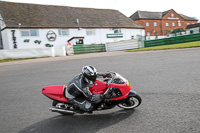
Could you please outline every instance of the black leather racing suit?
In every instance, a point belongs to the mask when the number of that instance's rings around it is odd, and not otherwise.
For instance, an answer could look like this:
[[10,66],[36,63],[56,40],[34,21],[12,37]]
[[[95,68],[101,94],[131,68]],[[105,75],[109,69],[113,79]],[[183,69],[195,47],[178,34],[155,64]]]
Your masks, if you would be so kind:
[[100,94],[94,94],[94,95],[90,92],[89,88],[89,84],[82,78],[83,76],[84,75],[81,74],[77,75],[68,83],[67,88],[65,92],[65,95],[68,99],[69,103],[73,104],[75,107],[83,111],[90,112],[93,110],[92,102],[100,102],[102,98],[101,98]]

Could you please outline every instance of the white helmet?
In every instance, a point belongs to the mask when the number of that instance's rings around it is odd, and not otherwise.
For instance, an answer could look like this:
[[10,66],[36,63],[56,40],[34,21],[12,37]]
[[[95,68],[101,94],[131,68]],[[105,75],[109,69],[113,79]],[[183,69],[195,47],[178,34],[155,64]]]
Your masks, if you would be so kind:
[[88,84],[89,82],[89,85],[91,88],[96,80],[97,76],[97,71],[95,67],[91,66],[84,66],[82,69],[83,78]]

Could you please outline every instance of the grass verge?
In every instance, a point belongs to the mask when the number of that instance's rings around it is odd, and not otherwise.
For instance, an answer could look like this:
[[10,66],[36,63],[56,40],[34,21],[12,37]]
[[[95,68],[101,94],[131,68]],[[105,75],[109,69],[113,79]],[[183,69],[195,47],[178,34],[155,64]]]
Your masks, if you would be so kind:
[[26,58],[12,59],[8,59],[10,58],[6,59],[0,60],[0,63],[7,62],[17,61],[26,60],[33,59],[44,58],[48,58],[46,57],[34,57],[32,58]]
[[137,49],[126,50],[125,52],[129,52],[144,51],[159,50],[174,49],[188,48],[199,47],[200,47],[200,41],[197,41],[195,42],[182,43],[178,44],[165,45],[159,46],[149,47]]

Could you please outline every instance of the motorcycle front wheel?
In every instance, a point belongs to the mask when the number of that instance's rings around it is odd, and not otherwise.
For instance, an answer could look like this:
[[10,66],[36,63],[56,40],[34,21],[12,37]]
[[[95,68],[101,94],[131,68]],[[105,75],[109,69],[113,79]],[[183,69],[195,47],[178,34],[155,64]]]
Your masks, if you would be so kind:
[[136,94],[135,96],[130,96],[125,99],[125,101],[117,105],[119,107],[127,110],[136,108],[137,107],[141,104],[142,100],[140,96]]

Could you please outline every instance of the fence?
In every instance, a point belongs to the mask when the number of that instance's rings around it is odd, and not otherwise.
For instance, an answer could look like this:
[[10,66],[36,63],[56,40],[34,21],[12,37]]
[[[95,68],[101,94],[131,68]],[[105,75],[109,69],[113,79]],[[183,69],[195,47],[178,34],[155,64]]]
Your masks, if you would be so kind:
[[105,44],[99,44],[85,45],[81,44],[83,45],[75,45],[73,46],[74,54],[81,54],[90,53],[105,52],[106,51],[105,48]]
[[107,43],[106,46],[106,51],[116,51],[121,50],[132,49],[139,48],[139,44],[138,40],[133,39],[131,40],[121,41],[117,42]]
[[157,46],[164,45],[174,44],[181,43],[196,41],[200,41],[200,33],[196,33],[198,34],[194,34],[179,36],[173,37],[161,39],[151,40],[145,40],[144,42],[144,46],[147,47]]

